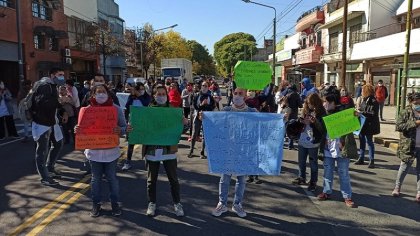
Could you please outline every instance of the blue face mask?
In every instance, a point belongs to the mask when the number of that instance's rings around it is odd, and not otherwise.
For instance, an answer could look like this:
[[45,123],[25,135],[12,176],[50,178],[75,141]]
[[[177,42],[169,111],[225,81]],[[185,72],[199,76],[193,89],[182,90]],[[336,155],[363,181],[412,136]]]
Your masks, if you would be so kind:
[[420,112],[420,105],[414,105],[414,110],[418,112]]
[[60,81],[64,81],[65,79],[65,77],[63,76],[59,76],[56,78]]

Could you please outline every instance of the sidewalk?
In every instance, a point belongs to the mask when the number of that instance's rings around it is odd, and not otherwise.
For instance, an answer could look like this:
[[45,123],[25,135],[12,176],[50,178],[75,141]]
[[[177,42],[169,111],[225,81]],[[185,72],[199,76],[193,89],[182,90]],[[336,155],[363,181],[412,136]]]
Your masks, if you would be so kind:
[[380,127],[381,133],[375,136],[374,137],[374,142],[378,144],[384,145],[384,146],[389,148],[394,151],[396,151],[398,147],[399,136],[399,132],[395,131],[396,113],[396,106],[385,106],[384,109],[383,114],[385,121],[381,121],[381,125]]

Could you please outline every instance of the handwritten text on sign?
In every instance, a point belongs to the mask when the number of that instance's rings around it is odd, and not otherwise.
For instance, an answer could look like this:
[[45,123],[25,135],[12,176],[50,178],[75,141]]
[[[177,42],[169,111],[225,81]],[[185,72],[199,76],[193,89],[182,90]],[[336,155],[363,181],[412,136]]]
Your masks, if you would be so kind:
[[117,134],[113,134],[113,130],[117,125],[118,118],[117,117],[117,112],[116,108],[112,106],[102,107],[92,107],[90,106],[88,107],[81,108],[79,115],[78,122],[79,129],[76,135],[76,149],[94,149],[111,148],[115,147],[119,145],[119,138]]
[[360,123],[358,117],[354,115],[355,110],[353,109],[355,108],[350,108],[345,110],[323,117],[324,122],[327,129],[327,132],[330,138],[337,138],[347,134],[352,133],[352,132],[360,129]]
[[282,115],[278,114],[238,112],[205,112],[203,122],[204,134],[208,156],[210,173],[216,173],[240,175],[279,175],[280,171],[283,153],[284,125]]
[[272,71],[270,67],[267,63],[263,62],[243,61],[238,61],[234,69],[235,76],[235,80],[237,87],[246,89],[255,90],[261,90],[271,82]]
[[159,145],[166,146],[177,145],[181,137],[183,126],[182,121],[183,117],[182,113],[182,109],[178,108],[158,107],[140,107],[130,106],[130,123],[134,130],[129,135],[129,143],[132,144]]

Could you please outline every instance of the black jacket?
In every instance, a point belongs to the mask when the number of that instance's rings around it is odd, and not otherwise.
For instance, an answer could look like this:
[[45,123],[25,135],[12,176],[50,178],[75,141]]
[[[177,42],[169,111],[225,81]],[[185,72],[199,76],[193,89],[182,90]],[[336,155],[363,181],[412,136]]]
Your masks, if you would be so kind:
[[363,127],[362,126],[361,134],[366,135],[375,135],[380,133],[380,129],[379,114],[378,116],[379,110],[379,105],[374,96],[369,96],[371,97],[364,98],[360,107],[360,113],[367,118],[366,119],[366,120]]
[[[200,92],[197,96],[194,97],[193,105],[195,110],[198,111],[213,111],[215,107],[215,102],[212,96],[208,93],[204,94]],[[201,105],[202,102],[207,99],[209,100],[209,103],[206,105]]]
[[31,110],[33,117],[33,121],[38,124],[46,126],[52,126],[56,124],[56,111],[60,114],[64,111],[61,105],[58,100],[58,93],[57,86],[58,85],[46,82],[39,85],[34,93],[32,97],[32,105]]

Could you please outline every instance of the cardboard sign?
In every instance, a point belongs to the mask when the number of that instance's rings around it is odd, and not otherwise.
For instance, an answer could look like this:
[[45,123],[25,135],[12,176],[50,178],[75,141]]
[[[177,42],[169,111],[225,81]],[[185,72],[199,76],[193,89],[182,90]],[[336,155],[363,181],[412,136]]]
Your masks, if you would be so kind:
[[183,116],[181,108],[157,107],[140,107],[130,106],[130,123],[133,129],[133,131],[128,135],[130,144],[160,145],[165,146],[177,145],[181,137],[183,129]]
[[359,115],[360,121],[360,129],[353,132],[353,134],[358,136],[359,134],[360,136],[360,133],[365,123],[366,119],[366,117],[362,115]]
[[354,115],[355,110],[353,109],[355,108],[350,108],[345,110],[323,117],[324,122],[327,129],[327,132],[330,138],[337,138],[342,136],[353,132],[354,131],[361,129],[361,126],[358,117]]
[[285,131],[285,126],[283,120],[283,116],[280,114],[247,112],[204,112],[203,126],[210,173],[214,173],[240,175],[279,175],[283,156],[283,143]]
[[123,109],[127,108],[126,107],[127,102],[130,95],[130,93],[116,93],[116,95],[118,99],[120,106]]
[[75,147],[77,150],[86,149],[98,149],[111,148],[115,147],[119,145],[119,136],[113,133],[113,129],[117,127],[118,119],[118,115],[117,110],[114,106],[98,107],[94,107],[90,106],[81,108],[78,119],[78,123],[79,129],[76,135]]
[[262,90],[271,82],[272,72],[270,65],[264,62],[244,61],[238,61],[234,69],[234,77],[237,87],[252,90]]

